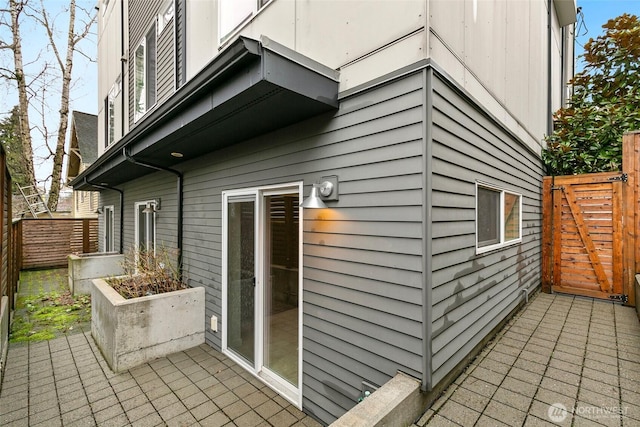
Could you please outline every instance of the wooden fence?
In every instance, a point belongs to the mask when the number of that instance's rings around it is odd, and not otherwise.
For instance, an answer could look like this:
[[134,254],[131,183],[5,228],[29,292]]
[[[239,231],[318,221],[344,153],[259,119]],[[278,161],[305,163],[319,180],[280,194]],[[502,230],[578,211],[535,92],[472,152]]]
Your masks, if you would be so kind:
[[98,219],[51,218],[41,219],[32,219],[26,218],[18,221],[13,224],[15,239],[14,251],[16,260],[15,267],[19,271],[23,269],[36,269],[62,267],[67,267],[67,255],[74,253],[85,253],[98,252]]
[[640,174],[640,131],[623,135],[623,167],[621,172],[598,173],[569,176],[545,177],[543,183],[542,288],[546,292],[553,291],[620,301],[633,306],[635,302],[634,277],[640,270],[640,248],[636,243],[636,237],[640,231],[640,191],[638,178]]

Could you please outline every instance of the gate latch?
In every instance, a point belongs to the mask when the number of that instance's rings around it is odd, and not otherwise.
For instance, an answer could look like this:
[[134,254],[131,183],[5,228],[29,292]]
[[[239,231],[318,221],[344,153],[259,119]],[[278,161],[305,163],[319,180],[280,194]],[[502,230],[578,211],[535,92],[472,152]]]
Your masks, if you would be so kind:
[[621,181],[626,183],[628,180],[628,174],[624,173],[623,173],[619,176],[609,178],[610,181]]
[[617,302],[627,303],[628,301],[628,295],[622,294],[616,294],[615,295],[611,295],[610,294],[609,299]]

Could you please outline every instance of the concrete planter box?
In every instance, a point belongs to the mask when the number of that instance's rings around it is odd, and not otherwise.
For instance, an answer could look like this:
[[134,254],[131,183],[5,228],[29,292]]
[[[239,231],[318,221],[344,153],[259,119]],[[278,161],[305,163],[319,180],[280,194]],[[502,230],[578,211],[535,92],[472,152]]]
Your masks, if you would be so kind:
[[124,274],[123,267],[124,255],[113,252],[108,253],[102,253],[74,254],[68,255],[68,265],[69,289],[73,295],[80,294],[90,294],[92,286],[92,279],[101,278],[112,276],[118,276]]
[[95,341],[112,370],[116,372],[121,372],[159,357],[190,348],[204,343],[205,289],[201,287],[130,299],[125,299],[119,294],[103,279],[94,279],[92,293],[92,316],[91,331]]

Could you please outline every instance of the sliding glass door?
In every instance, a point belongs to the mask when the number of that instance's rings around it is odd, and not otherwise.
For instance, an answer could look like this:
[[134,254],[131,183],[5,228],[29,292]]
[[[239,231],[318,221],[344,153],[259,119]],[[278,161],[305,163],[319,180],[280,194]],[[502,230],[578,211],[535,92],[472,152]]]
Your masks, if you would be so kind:
[[228,204],[227,275],[227,340],[228,348],[251,364],[255,362],[255,262],[255,199],[244,197],[230,199]]
[[301,322],[301,280],[300,261],[301,227],[299,202],[301,185],[280,187],[268,187],[223,193],[223,321],[223,351],[267,383],[295,404],[300,406]]

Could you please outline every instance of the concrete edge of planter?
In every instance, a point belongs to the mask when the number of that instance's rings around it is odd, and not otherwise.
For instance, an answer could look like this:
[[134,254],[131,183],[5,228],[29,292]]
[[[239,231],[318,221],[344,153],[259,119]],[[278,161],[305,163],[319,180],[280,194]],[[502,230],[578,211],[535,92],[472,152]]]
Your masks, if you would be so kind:
[[70,254],[67,256],[68,270],[68,283],[70,291],[74,294],[90,294],[92,286],[92,279],[122,275],[124,272],[123,266],[124,260],[124,255],[117,252],[105,252],[99,253],[78,254]]
[[119,372],[129,369],[156,358],[197,346],[205,342],[205,289],[201,286],[161,294],[125,299],[103,279],[94,279],[92,295],[92,322],[91,329],[93,338],[112,370]]
[[635,308],[638,316],[640,319],[640,274],[636,274],[635,279],[635,284],[634,288],[635,296]]
[[8,351],[9,330],[10,324],[10,319],[9,296],[2,296],[0,299],[0,383],[1,385],[6,363],[6,359]]
[[399,371],[395,376],[369,396],[331,424],[331,427],[365,427],[410,425],[420,414],[424,407],[424,396],[420,391],[420,382],[416,379]]

